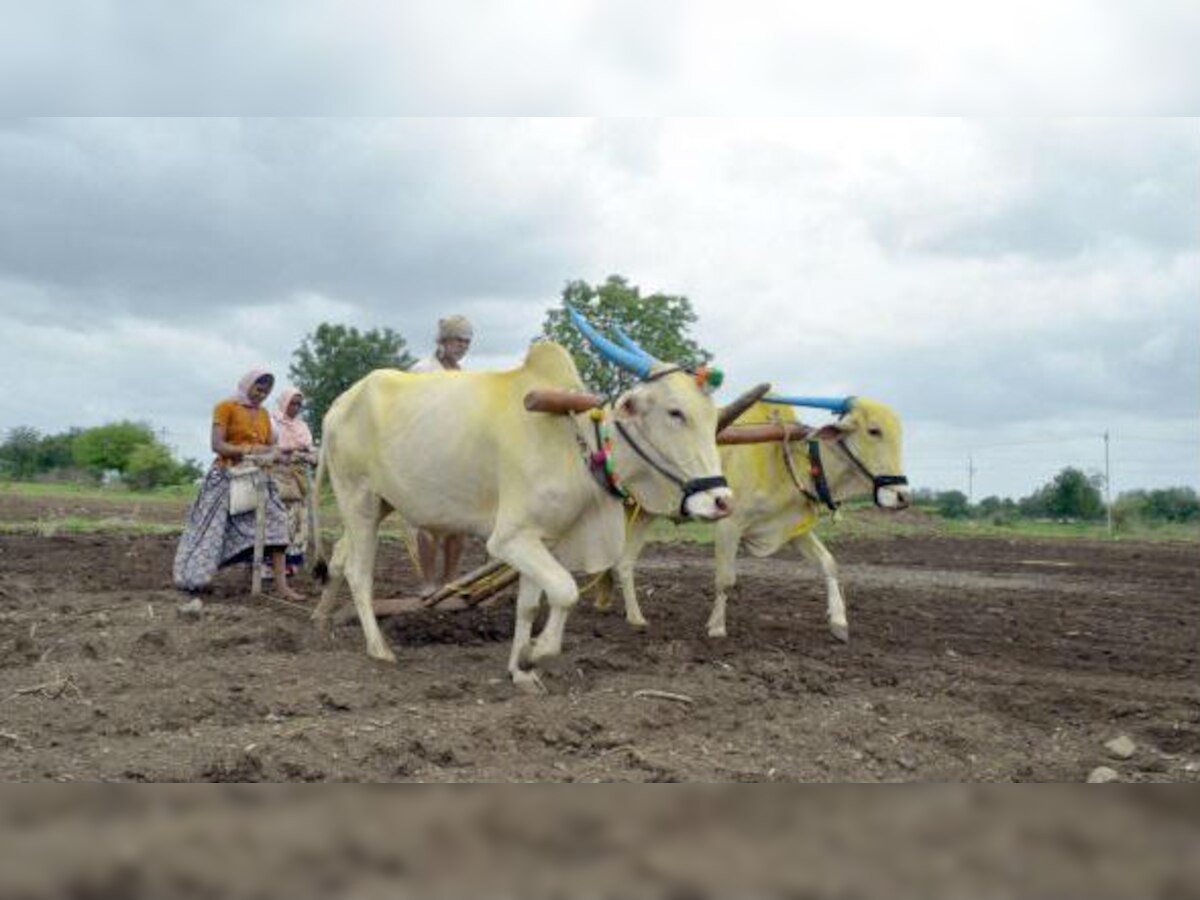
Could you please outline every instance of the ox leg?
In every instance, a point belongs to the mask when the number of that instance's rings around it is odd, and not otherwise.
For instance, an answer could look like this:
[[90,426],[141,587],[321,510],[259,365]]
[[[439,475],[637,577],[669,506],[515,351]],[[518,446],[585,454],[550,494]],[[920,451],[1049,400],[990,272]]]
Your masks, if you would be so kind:
[[714,546],[715,596],[713,606],[707,624],[707,633],[710,638],[723,638],[727,637],[726,614],[727,595],[736,584],[736,558],[741,535],[735,526],[726,520],[717,523]]
[[813,561],[820,569],[826,581],[827,593],[827,617],[830,630],[834,637],[843,642],[848,642],[849,638],[848,622],[845,604],[838,580],[838,568],[835,558],[811,531],[796,539],[804,556]]
[[346,545],[344,538],[339,538],[333,549],[328,568],[328,577],[319,601],[312,614],[312,619],[319,625],[327,625],[333,613],[341,606],[344,596],[341,590],[345,581],[344,571],[345,567]]
[[649,536],[650,520],[648,516],[642,515],[629,525],[624,548],[616,568],[624,603],[626,619],[629,625],[636,628],[645,628],[647,624],[637,599],[634,577],[635,568]]
[[609,569],[601,575],[595,589],[596,593],[594,604],[595,609],[599,611],[606,612],[610,610],[612,606],[614,586],[614,570]]
[[578,587],[570,573],[558,562],[535,535],[526,533],[504,538],[493,537],[488,543],[488,553],[506,562],[522,574],[523,580],[529,579],[538,584],[545,593],[549,607],[547,623],[529,651],[529,663],[534,664],[542,660],[560,655],[567,618],[579,595]]
[[537,692],[543,690],[538,673],[528,667],[528,661],[531,657],[532,647],[532,628],[540,609],[541,589],[537,582],[527,576],[522,576],[519,583],[516,610],[514,634],[508,669],[514,685],[523,690]]
[[335,482],[334,486],[344,524],[343,541],[346,547],[343,569],[365,638],[368,656],[386,662],[395,662],[396,658],[383,636],[374,613],[373,596],[373,573],[378,541],[378,524],[384,514],[379,497],[361,488],[356,493],[348,486],[344,487]]

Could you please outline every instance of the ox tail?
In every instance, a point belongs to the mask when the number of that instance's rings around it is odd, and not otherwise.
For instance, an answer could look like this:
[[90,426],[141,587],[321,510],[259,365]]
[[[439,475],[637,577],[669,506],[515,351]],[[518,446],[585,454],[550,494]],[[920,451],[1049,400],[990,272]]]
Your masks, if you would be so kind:
[[310,508],[310,530],[312,535],[314,564],[313,575],[322,584],[327,583],[329,576],[329,568],[322,545],[322,534],[319,515],[321,488],[327,473],[327,443],[323,441],[320,448],[317,469],[310,494],[311,499]]

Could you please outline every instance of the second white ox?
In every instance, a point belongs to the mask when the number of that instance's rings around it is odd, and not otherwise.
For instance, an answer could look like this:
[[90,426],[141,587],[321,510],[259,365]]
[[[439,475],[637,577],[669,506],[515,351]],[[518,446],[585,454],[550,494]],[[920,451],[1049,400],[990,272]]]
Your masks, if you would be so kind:
[[[830,630],[839,640],[848,641],[849,627],[835,560],[813,531],[822,507],[834,510],[841,501],[871,493],[878,507],[901,510],[910,504],[910,492],[902,472],[901,423],[888,406],[863,398],[776,398],[753,405],[725,435],[730,436],[742,426],[774,426],[803,434],[790,406],[811,406],[839,412],[840,419],[793,442],[756,443],[721,447],[722,468],[740,502],[733,514],[717,525],[715,540],[715,600],[707,626],[709,637],[726,637],[726,598],[736,582],[736,556],[741,545],[757,558],[772,555],[792,540],[820,568],[827,585],[827,613]],[[645,517],[633,521],[625,550],[616,570],[629,623],[639,628],[647,625],[635,595],[634,568],[646,541],[649,522]]]
[[[635,371],[642,379],[608,407],[574,416],[527,412],[522,401],[531,390],[582,390],[574,362],[560,345],[534,343],[521,367],[506,372],[457,372],[418,374],[383,369],[369,374],[337,399],[324,419],[324,441],[317,481],[329,477],[345,529],[333,552],[327,583],[313,618],[327,622],[339,601],[340,583],[348,582],[371,658],[394,662],[373,612],[373,572],[379,523],[394,510],[412,526],[444,533],[465,533],[485,538],[488,553],[519,572],[516,623],[508,670],[518,685],[537,685],[536,662],[560,654],[566,620],[580,593],[571,572],[601,572],[616,564],[626,537],[622,490],[648,511],[715,521],[731,512],[732,494],[721,474],[715,438],[719,425],[718,410],[691,372],[630,354],[577,320],[577,324],[607,358]],[[550,610],[545,626],[535,641],[531,632],[544,593]]]

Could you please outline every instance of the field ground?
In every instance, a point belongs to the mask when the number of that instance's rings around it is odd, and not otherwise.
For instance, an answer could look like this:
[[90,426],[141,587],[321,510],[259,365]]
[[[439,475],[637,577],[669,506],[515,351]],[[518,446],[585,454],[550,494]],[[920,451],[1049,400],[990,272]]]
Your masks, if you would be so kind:
[[[401,663],[386,667],[365,657],[357,624],[319,635],[299,610],[248,596],[245,570],[223,572],[199,619],[182,617],[169,579],[174,537],[142,533],[0,535],[0,777],[7,781],[901,781],[1082,781],[1098,764],[1112,765],[1127,782],[1200,781],[1200,560],[1194,544],[953,538],[916,532],[899,538],[849,537],[836,541],[851,618],[852,644],[841,647],[824,630],[824,585],[796,555],[744,561],[725,642],[703,636],[712,583],[709,549],[691,542],[654,545],[639,574],[650,628],[638,633],[585,599],[570,622],[565,657],[546,677],[548,697],[514,693],[504,672],[513,619],[509,603],[481,611],[412,613],[386,623]],[[380,597],[411,591],[414,575],[400,542],[383,542],[377,577]],[[63,513],[58,500],[0,495],[0,520],[46,521]],[[1124,733],[1138,745],[1130,760],[1111,760],[1103,744]],[[131,511],[83,508],[67,514],[119,520]],[[645,691],[683,694],[689,702],[667,699]],[[146,504],[138,516],[168,515]]]

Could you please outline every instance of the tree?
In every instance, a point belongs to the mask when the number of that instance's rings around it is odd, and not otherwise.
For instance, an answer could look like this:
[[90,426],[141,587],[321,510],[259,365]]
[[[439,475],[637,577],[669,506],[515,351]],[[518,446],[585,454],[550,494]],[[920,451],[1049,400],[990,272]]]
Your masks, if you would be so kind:
[[324,323],[304,338],[300,346],[293,353],[294,361],[289,370],[291,379],[304,395],[306,403],[306,417],[316,438],[320,440],[322,423],[325,413],[339,395],[371,371],[382,368],[406,369],[416,361],[405,349],[406,342],[401,335],[389,328],[375,329],[360,333],[356,328]]
[[158,441],[138,446],[131,454],[123,481],[134,489],[147,490],[164,486],[194,483],[204,472],[193,459],[187,459],[180,463],[175,460],[169,448]]
[[133,452],[140,446],[157,443],[151,427],[144,423],[122,421],[85,430],[76,436],[72,445],[74,460],[81,467],[97,475],[114,470],[124,475],[128,468]]
[[38,468],[39,474],[58,470],[70,470],[74,465],[74,442],[84,429],[72,428],[62,433],[44,436],[41,440],[38,449]]
[[967,518],[970,511],[969,502],[966,494],[958,490],[943,491],[937,495],[937,513],[944,518],[957,519]]
[[993,523],[998,524],[1010,521],[1017,513],[1017,505],[1011,498],[1003,498],[993,495],[985,498],[978,503],[974,512],[979,518],[990,519]]
[[145,490],[173,483],[179,469],[168,448],[158,442],[137,446],[131,454],[123,480],[133,488]]
[[594,286],[580,280],[569,282],[563,290],[560,307],[548,310],[542,334],[566,347],[574,359],[583,381],[589,388],[607,396],[615,396],[633,384],[635,377],[604,361],[571,324],[566,311],[568,307],[574,308],[605,334],[611,334],[612,325],[619,326],[645,350],[662,361],[695,367],[710,360],[713,356],[689,337],[688,330],[698,320],[687,297],[659,294],[642,297],[638,288],[617,275],[611,275],[602,285]]
[[1068,467],[1059,472],[1051,483],[1045,485],[1032,495],[1019,501],[1022,514],[1087,520],[1101,518],[1106,511],[1100,489],[1103,482],[1103,475],[1088,476],[1079,469]]
[[1171,522],[1188,522],[1200,519],[1200,498],[1195,490],[1189,487],[1175,487],[1149,491],[1146,497],[1146,516],[1152,519]]
[[0,473],[7,477],[19,480],[31,478],[39,472],[39,450],[42,439],[37,429],[25,426],[10,429],[4,442],[0,446]]

